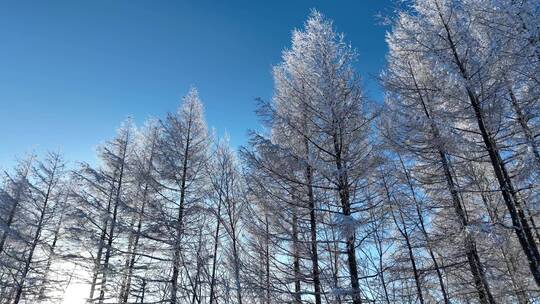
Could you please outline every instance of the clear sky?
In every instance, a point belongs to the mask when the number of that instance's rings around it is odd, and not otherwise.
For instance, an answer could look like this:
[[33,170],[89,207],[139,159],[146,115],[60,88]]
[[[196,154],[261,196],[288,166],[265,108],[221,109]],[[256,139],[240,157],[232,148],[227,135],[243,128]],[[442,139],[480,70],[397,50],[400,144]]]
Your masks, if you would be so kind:
[[208,125],[215,128],[220,136],[227,130],[235,147],[246,143],[246,130],[259,128],[254,111],[256,97],[270,98],[272,94],[271,67],[279,62],[282,49],[289,46],[292,29],[301,27],[311,8],[315,8],[334,21],[338,31],[343,32],[359,53],[358,71],[362,75],[368,96],[379,101],[381,94],[374,78],[384,65],[386,27],[382,26],[378,14],[391,15],[393,6],[390,0],[331,0],[213,1],[205,0],[179,1],[28,1],[9,0],[0,2],[0,168],[10,168],[15,158],[31,151],[60,150],[69,161],[93,161],[96,146],[113,136],[121,121],[131,115],[139,125],[148,117],[163,117],[167,111],[175,111],[181,98],[192,85],[197,87],[204,103]]

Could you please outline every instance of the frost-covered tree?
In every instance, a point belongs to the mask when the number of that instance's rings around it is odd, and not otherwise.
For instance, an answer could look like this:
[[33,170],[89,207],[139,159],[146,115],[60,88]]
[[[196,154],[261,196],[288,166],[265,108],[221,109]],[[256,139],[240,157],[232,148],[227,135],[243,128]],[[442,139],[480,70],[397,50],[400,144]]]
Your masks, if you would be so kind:
[[254,137],[255,147],[290,159],[288,171],[270,166],[271,160],[258,159],[259,167],[271,174],[278,180],[301,192],[295,194],[289,189],[288,197],[300,198],[298,206],[309,210],[313,290],[316,303],[321,303],[323,291],[321,285],[319,258],[317,209],[324,207],[317,201],[317,192],[327,196],[333,191],[339,200],[331,206],[341,215],[333,218],[333,225],[341,226],[347,262],[350,291],[344,293],[350,295],[354,303],[360,303],[362,299],[356,249],[356,228],[358,208],[363,203],[362,190],[366,185],[367,177],[375,164],[369,138],[372,114],[368,110],[369,105],[363,97],[358,79],[353,67],[356,55],[354,50],[344,42],[342,35],[336,33],[331,22],[315,10],[306,22],[304,30],[293,31],[292,48],[283,52],[282,63],[274,68],[275,91],[273,101],[262,105],[260,112],[271,129],[271,138]]
[[24,161],[19,165],[13,178],[8,175],[6,186],[2,193],[2,203],[6,203],[8,211],[4,220],[6,226],[2,239],[3,249],[0,256],[2,266],[0,274],[2,278],[1,285],[2,298],[0,303],[28,303],[44,299],[46,291],[53,283],[53,278],[50,273],[54,250],[58,236],[57,230],[59,218],[58,214],[65,200],[65,164],[60,154],[56,153],[48,153],[43,160],[38,160],[34,162]]
[[[137,284],[142,283],[145,277],[145,272],[150,266],[144,266],[144,263],[152,265],[153,261],[147,257],[156,249],[146,237],[153,214],[151,214],[152,206],[159,200],[156,196],[156,187],[154,179],[156,175],[155,164],[155,160],[157,153],[157,147],[159,136],[159,127],[156,121],[151,120],[147,123],[143,129],[137,135],[135,142],[134,156],[131,164],[132,168],[133,189],[131,193],[132,197],[128,209],[129,223],[126,228],[127,240],[128,244],[124,260],[124,266],[121,271],[122,276],[118,298],[120,303],[129,303],[131,298],[137,294],[134,290],[138,291]],[[142,263],[143,267],[139,267]]]
[[[124,216],[127,205],[128,207],[130,180],[130,158],[132,157],[133,141],[136,132],[132,123],[128,120],[119,129],[116,137],[99,148],[100,165],[96,169],[88,164],[81,164],[79,169],[73,172],[74,189],[72,194],[73,200],[73,207],[71,211],[72,219],[67,229],[74,242],[80,242],[84,245],[80,251],[72,253],[82,261],[89,259],[93,262],[91,264],[90,292],[88,298],[89,303],[97,302],[102,304],[108,299],[114,298],[114,278],[118,275],[116,267],[119,249],[124,247],[118,236],[126,221]],[[83,263],[83,267],[88,267],[87,263]]]
[[[496,271],[487,269],[487,265],[494,263],[494,255],[487,251],[481,255],[483,237],[497,232],[496,225],[502,225],[513,229],[528,263],[533,278],[538,282],[538,259],[534,219],[531,215],[529,196],[517,176],[524,172],[519,170],[518,161],[523,154],[520,148],[524,144],[513,134],[527,132],[528,127],[520,122],[516,101],[512,96],[512,81],[509,76],[516,66],[516,53],[506,48],[517,44],[529,45],[531,41],[526,42],[516,33],[511,37],[502,33],[514,31],[519,9],[531,9],[528,4],[502,1],[430,1],[413,1],[408,11],[400,12],[388,37],[390,52],[388,56],[389,67],[383,76],[388,95],[387,137],[400,151],[406,151],[415,161],[413,170],[418,172],[424,188],[436,189],[442,172],[454,206],[456,217],[461,222],[462,242],[480,301],[484,303],[497,302],[489,278]],[[482,169],[481,174],[493,187],[478,189],[478,180],[470,181],[472,165]],[[485,214],[498,203],[499,199],[505,204],[507,214]],[[450,223],[444,213],[439,213],[440,219],[434,222],[443,227]],[[507,18],[509,10],[517,13],[511,25]],[[523,298],[521,286],[514,295],[519,299]],[[433,192],[433,199],[444,202],[444,198]],[[486,233],[474,233],[479,226]],[[529,139],[528,144],[534,154],[533,143]],[[491,165],[478,167],[477,163],[486,163]],[[494,191],[501,196],[486,195]],[[529,14],[538,14],[533,9]]]
[[182,103],[176,114],[169,114],[162,124],[162,133],[158,145],[158,170],[160,175],[162,196],[166,198],[166,206],[163,206],[164,218],[168,235],[167,242],[171,247],[171,269],[170,304],[178,303],[179,291],[179,285],[186,282],[179,282],[184,246],[183,242],[194,232],[186,220],[188,212],[193,213],[203,197],[204,189],[206,185],[204,171],[208,158],[208,152],[210,140],[203,114],[203,108],[196,89],[192,88],[184,98]]

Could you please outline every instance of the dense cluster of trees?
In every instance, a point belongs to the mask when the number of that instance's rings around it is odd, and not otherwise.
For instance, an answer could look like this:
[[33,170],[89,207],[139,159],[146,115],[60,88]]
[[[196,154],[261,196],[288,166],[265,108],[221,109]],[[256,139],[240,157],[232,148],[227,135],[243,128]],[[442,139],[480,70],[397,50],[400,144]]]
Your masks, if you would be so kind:
[[177,112],[138,128],[129,120],[123,123],[116,136],[100,147],[98,165],[82,163],[68,170],[62,157],[54,152],[39,160],[32,156],[18,162],[17,166],[4,174],[0,190],[0,304],[57,303],[74,275],[88,283],[88,303],[245,303],[446,303],[535,303],[540,301],[539,204],[540,156],[537,137],[540,133],[540,2],[535,0],[414,0],[394,16],[388,38],[387,66],[380,78],[385,91],[385,104],[369,101],[364,95],[355,65],[356,51],[337,33],[331,21],[314,10],[301,30],[293,31],[291,47],[283,52],[281,62],[274,67],[274,95],[271,101],[260,100],[258,112],[265,131],[250,133],[249,145],[234,153],[226,139],[217,140],[205,124],[202,105],[196,89],[189,90]]

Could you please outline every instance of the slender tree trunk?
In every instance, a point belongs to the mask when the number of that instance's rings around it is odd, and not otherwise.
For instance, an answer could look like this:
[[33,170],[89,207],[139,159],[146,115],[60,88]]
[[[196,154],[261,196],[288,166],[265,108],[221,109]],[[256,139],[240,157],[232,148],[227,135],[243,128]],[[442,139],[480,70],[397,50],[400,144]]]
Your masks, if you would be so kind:
[[[333,286],[332,287],[333,290],[339,290],[340,288],[338,279],[339,269],[339,251],[340,253],[339,244],[339,238],[336,236],[334,227],[330,225],[329,229],[322,230],[325,235],[327,252],[328,252],[328,256],[330,269],[332,276],[331,278]],[[333,302],[331,303],[341,304],[341,295],[337,292],[333,294]],[[325,295],[326,302],[332,302],[327,299]],[[330,230],[331,234],[329,237],[328,230]]]
[[[362,304],[360,289],[359,284],[359,278],[358,274],[356,258],[355,237],[355,233],[351,233],[353,234],[346,237],[346,249],[348,261],[348,266],[350,274],[351,280],[352,294],[353,300],[353,304]],[[343,214],[347,217],[351,217],[351,212],[349,204],[349,195],[348,190],[344,189],[340,189],[340,197],[342,202],[343,210]]]
[[292,223],[292,228],[293,250],[293,261],[294,283],[294,301],[293,303],[297,304],[301,304],[302,302],[301,292],[300,271],[299,249],[298,232],[298,217],[296,207],[293,206]]
[[145,215],[146,199],[146,194],[148,185],[145,186],[142,205],[139,213],[137,227],[134,236],[134,238],[128,264],[128,271],[126,275],[126,280],[121,299],[121,303],[127,303],[131,289],[131,283],[137,255],[137,251],[141,233],[142,229],[142,223]]
[[402,227],[401,227],[397,220],[393,211],[392,212],[392,216],[395,224],[398,230],[404,239],[406,243],[407,250],[411,264],[417,292],[419,303],[424,304],[424,299],[422,290],[421,285],[420,276],[416,265],[416,261],[410,240],[409,234],[407,230],[405,222],[401,211],[399,210],[401,223]]
[[426,229],[424,217],[420,208],[420,205],[416,197],[416,193],[408,171],[400,155],[398,154],[401,166],[405,174],[406,180],[414,202],[415,204],[415,208],[418,219],[418,223],[420,224],[420,229],[425,240],[428,252],[435,268],[439,284],[443,298],[445,304],[449,304],[449,300],[440,267],[438,262],[433,251],[431,241]]
[[113,197],[115,189],[116,175],[118,173],[114,172],[113,177],[107,201],[107,207],[106,214],[101,232],[100,239],[98,246],[98,250],[94,262],[94,266],[92,275],[92,279],[90,285],[90,292],[87,301],[88,304],[94,302],[94,296],[96,288],[98,277],[102,270],[102,266],[101,262],[103,254],[103,250],[105,246],[105,240],[106,240],[109,221],[109,215],[111,211]]
[[92,303],[94,298],[95,288],[96,290],[97,280],[99,275],[101,271],[101,261],[103,253],[103,249],[105,245],[106,231],[108,227],[107,222],[108,224],[108,219],[106,219],[101,233],[100,240],[97,253],[95,260],[94,267],[92,275],[92,280],[90,284],[90,290],[89,297],[87,301],[87,303]]
[[146,280],[144,277],[142,280],[142,284],[141,288],[142,290],[140,300],[141,298],[141,304],[145,303],[145,298],[146,286],[147,282],[146,284]]
[[139,212],[137,214],[132,216],[130,221],[129,228],[128,245],[127,252],[127,256],[124,262],[124,266],[123,271],[125,272],[122,279],[118,299],[120,303],[124,303],[124,296],[126,293],[127,282],[130,275],[129,273],[130,263],[134,248],[135,236],[135,229]]
[[[528,120],[524,114],[518,101],[510,85],[508,83],[508,89],[511,102],[513,108],[516,115],[518,121],[522,129],[527,145],[530,149],[534,159],[536,166],[536,171],[540,173],[540,155],[533,132],[528,123]],[[540,243],[540,233],[538,227],[535,222],[533,215],[529,208],[526,204],[526,202],[523,202],[525,211],[530,221],[535,233],[536,238]]]
[[238,304],[242,304],[242,290],[240,274],[240,261],[238,249],[238,241],[236,235],[236,229],[232,227],[233,240],[232,238],[233,247],[233,251],[235,267],[234,271],[236,288],[237,300]]
[[[257,295],[258,300],[259,298],[259,304],[266,304],[266,298],[264,294],[263,296],[264,285],[265,275],[266,277],[265,271],[266,267],[265,267],[267,256],[266,256],[264,251],[260,250],[258,254],[259,255],[259,259],[261,263],[259,266],[260,268],[258,272],[258,284],[260,287],[260,291]],[[228,288],[225,288],[226,292],[228,291]],[[262,242],[260,245],[262,246]]]
[[[180,258],[182,266],[184,269],[186,274],[186,278],[187,278],[193,294],[193,300],[191,301],[194,301],[198,298],[197,293],[197,284],[192,276],[190,275],[188,266],[185,261],[181,251]],[[185,299],[188,295],[183,294]],[[198,269],[198,262],[197,260],[196,266]],[[185,287],[182,289],[187,290]]]
[[105,296],[107,288],[107,281],[109,273],[109,263],[112,252],[112,246],[114,238],[115,230],[117,223],[117,218],[118,208],[120,204],[120,198],[123,180],[126,161],[126,154],[127,154],[129,134],[127,134],[122,149],[122,156],[120,160],[120,164],[118,180],[118,184],[115,190],[114,204],[110,228],[107,238],[107,242],[104,259],[103,266],[102,279],[99,298],[98,301],[99,304],[104,304]]
[[144,187],[142,195],[142,203],[141,208],[138,214],[138,219],[137,228],[135,232],[132,247],[127,265],[128,271],[126,275],[125,282],[121,295],[121,303],[127,303],[128,301],[131,290],[131,283],[137,255],[137,251],[141,233],[143,220],[145,216],[145,210],[148,199],[149,179],[151,175],[152,165],[154,159],[155,149],[156,143],[154,138],[151,143],[150,154],[146,164],[144,179]]
[[[316,210],[315,200],[314,196],[312,182],[313,184],[313,172],[311,166],[308,164],[306,167],[306,173],[308,201],[310,213],[310,228],[311,248],[312,270],[314,288],[315,304],[321,304],[321,294],[318,255],[317,225]],[[306,141],[306,148],[308,148],[308,144]],[[309,156],[309,149],[307,153]]]
[[509,85],[508,88],[509,94],[512,106],[516,115],[517,120],[521,127],[527,144],[531,150],[533,156],[536,164],[537,171],[540,171],[540,153],[536,144],[536,140],[532,130],[528,124],[528,120],[524,114],[518,101],[511,87]]
[[217,302],[215,295],[216,274],[217,258],[217,254],[219,243],[220,224],[221,222],[220,218],[221,214],[221,207],[222,203],[221,194],[219,194],[219,198],[216,219],[216,228],[214,238],[214,244],[212,262],[212,269],[210,287],[210,304]]
[[[309,127],[308,123],[309,119],[309,109],[305,100],[302,104],[302,128],[301,133],[303,136],[304,151],[305,155],[304,155],[306,162],[305,175],[307,192],[308,206],[310,213],[310,241],[311,249],[312,271],[315,304],[321,304],[321,286],[320,279],[319,258],[318,251],[317,228],[316,205],[313,188],[313,178],[314,170],[309,162],[310,158],[310,144],[307,135],[309,132]],[[306,90],[302,82],[302,91]]]
[[503,259],[505,262],[507,269],[509,273],[510,280],[511,280],[516,298],[519,304],[529,304],[528,296],[526,291],[522,284],[518,279],[518,275],[516,274],[517,268],[512,258],[504,248],[500,248]]
[[201,261],[201,255],[200,251],[202,247],[202,228],[199,232],[198,245],[196,256],[196,272],[194,280],[193,290],[193,294],[191,304],[200,303],[200,299],[203,295],[199,293],[198,289],[200,289],[200,283]]
[[186,146],[184,152],[183,164],[181,180],[179,208],[178,207],[177,228],[177,235],[175,241],[174,251],[173,256],[173,270],[171,280],[171,304],[177,304],[177,295],[179,270],[180,250],[180,239],[182,234],[183,226],[184,203],[186,191],[187,167],[191,137],[191,120],[189,120],[187,134]]
[[269,246],[270,238],[268,212],[266,209],[265,214],[265,270],[266,280],[265,284],[266,294],[266,304],[270,304],[271,303],[270,292],[270,258],[269,254],[270,254]]
[[378,264],[379,269],[380,273],[380,277],[385,299],[387,304],[390,304],[390,301],[385,274],[383,262],[383,254],[381,240],[378,232],[376,231],[374,233],[375,235],[375,239],[377,251],[378,255],[379,255]]
[[107,286],[106,286],[109,273],[109,262],[112,252],[112,245],[113,243],[115,230],[117,222],[117,217],[118,209],[120,202],[120,191],[121,191],[123,175],[124,171],[125,155],[127,148],[125,148],[123,152],[122,162],[119,174],[118,186],[116,189],[115,200],[109,233],[108,232],[107,242],[104,261],[103,264],[102,280],[98,302],[100,304],[104,303]]
[[[350,188],[348,182],[348,175],[342,159],[342,147],[340,143],[342,142],[337,134],[334,134],[333,139],[334,143],[335,161],[336,167],[338,174],[338,192],[342,208],[343,216],[348,219],[352,219],[352,216],[350,200]],[[362,303],[356,257],[355,238],[356,240],[354,228],[352,230],[349,226],[347,230],[352,232],[346,236],[346,249],[350,279],[351,283],[353,304],[360,304]]]
[[[393,220],[395,224],[398,231],[401,235],[405,241],[407,249],[413,272],[413,276],[415,281],[418,299],[421,304],[424,304],[424,299],[422,290],[421,285],[420,276],[416,265],[416,261],[410,240],[409,233],[407,230],[406,224],[400,209],[399,212],[401,223],[401,227],[395,216],[393,208],[392,208],[391,212]],[[388,203],[392,206],[390,192],[383,174],[382,178]],[[386,286],[384,286],[385,293],[387,302],[389,303],[389,299],[386,290]],[[402,206],[395,206],[399,209]]]

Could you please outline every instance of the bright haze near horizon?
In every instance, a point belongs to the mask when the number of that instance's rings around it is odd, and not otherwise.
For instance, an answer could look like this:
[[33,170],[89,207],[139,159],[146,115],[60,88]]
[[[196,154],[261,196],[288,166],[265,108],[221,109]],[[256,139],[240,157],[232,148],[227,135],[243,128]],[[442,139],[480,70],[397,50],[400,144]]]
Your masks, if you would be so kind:
[[386,48],[384,38],[387,27],[381,25],[381,17],[392,13],[393,5],[390,1],[371,0],[363,1],[306,1],[299,1],[78,1],[7,1],[0,4],[0,126],[3,135],[0,153],[0,168],[11,169],[15,159],[29,152],[40,154],[48,150],[61,151],[68,161],[95,162],[95,147],[113,136],[121,122],[130,115],[139,126],[149,117],[163,118],[168,111],[175,111],[182,97],[192,85],[197,87],[204,105],[207,123],[220,137],[227,131],[235,148],[247,143],[247,129],[260,129],[255,112],[255,98],[271,99],[273,86],[271,71],[273,65],[279,63],[282,50],[290,46],[291,31],[302,26],[312,7],[333,20],[338,32],[345,32],[345,38],[358,52],[357,71],[362,75],[366,95],[377,102],[382,98],[375,78],[383,67]]

